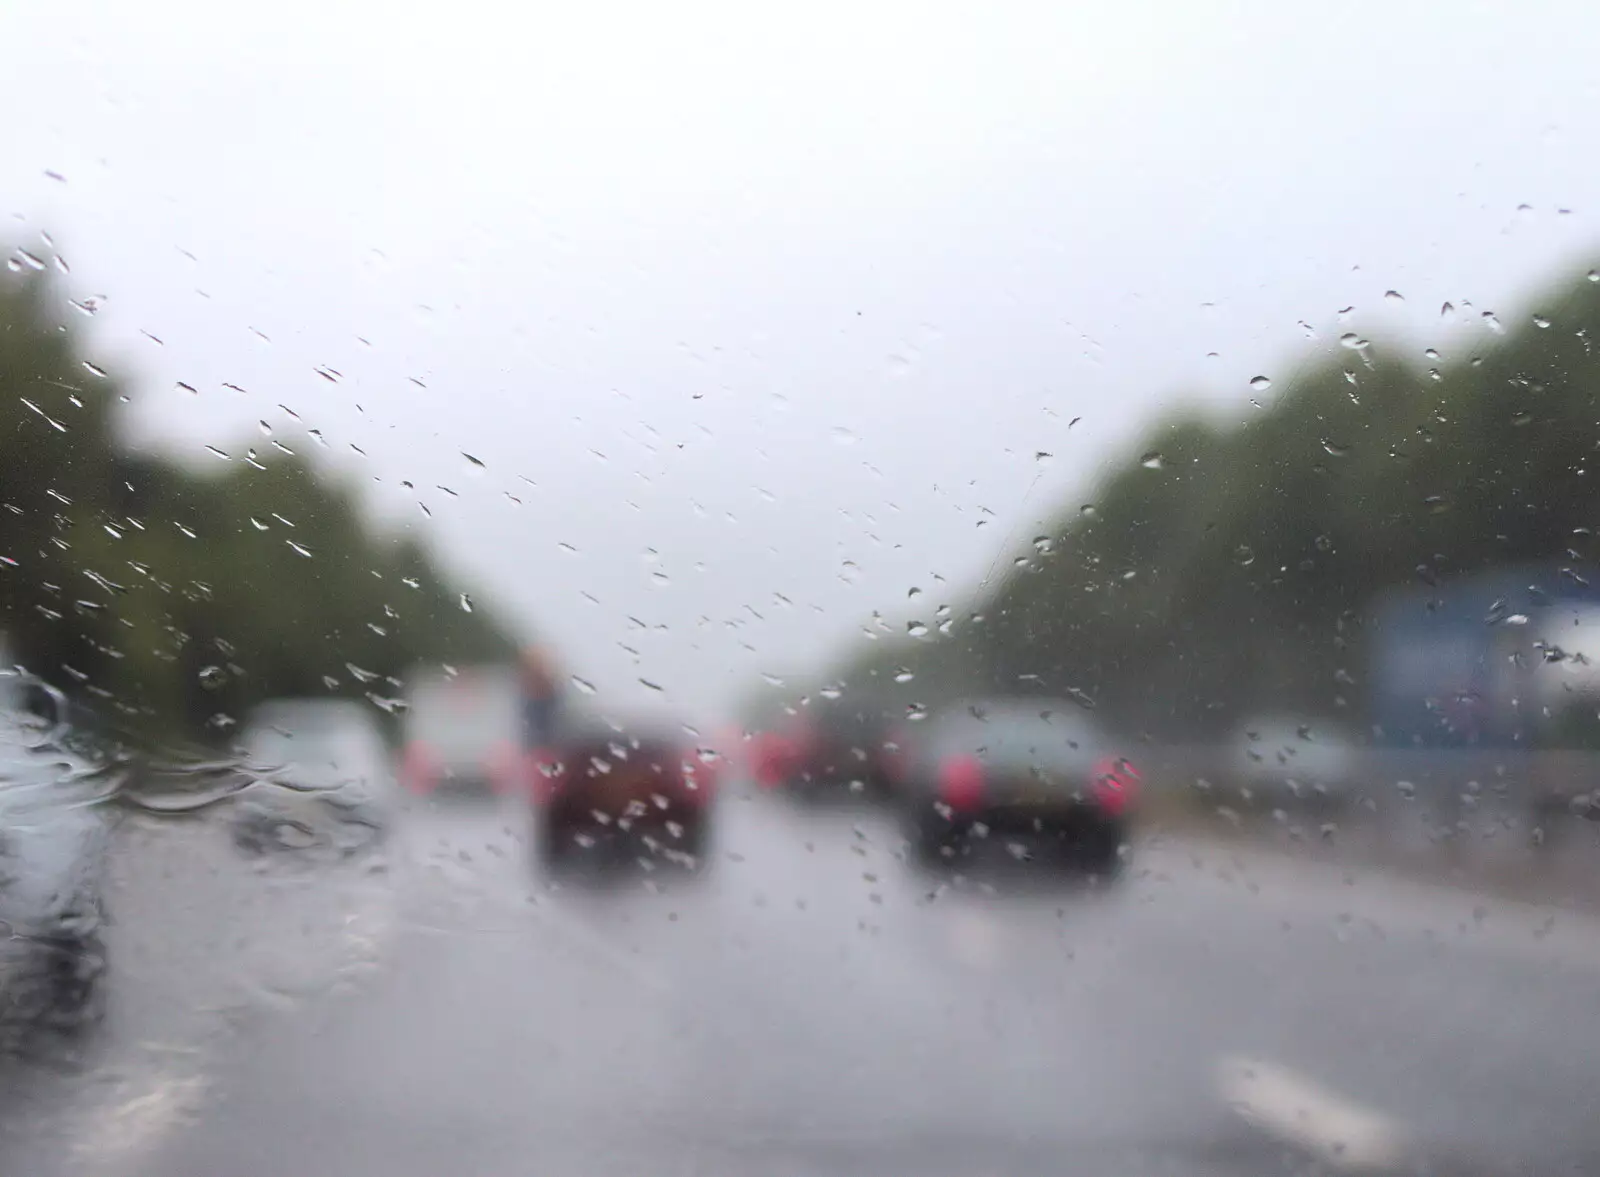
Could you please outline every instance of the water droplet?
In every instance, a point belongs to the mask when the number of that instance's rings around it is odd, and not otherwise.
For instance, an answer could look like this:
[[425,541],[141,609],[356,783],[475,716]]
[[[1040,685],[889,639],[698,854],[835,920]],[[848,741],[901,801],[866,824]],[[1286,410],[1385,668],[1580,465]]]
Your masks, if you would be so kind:
[[255,517],[251,516],[249,521],[257,530],[264,531],[268,530],[268,524]]
[[834,426],[830,431],[830,437],[838,445],[854,445],[860,438],[851,430],[843,426]]
[[922,590],[918,587],[912,586],[908,591],[907,595],[908,599],[914,599],[922,594]]
[[1031,544],[1039,554],[1049,554],[1053,548],[1053,541],[1050,536],[1046,535],[1035,536]]
[[473,612],[473,605],[469,595],[463,592],[459,596],[459,605],[462,611],[469,613]]
[[571,675],[570,680],[571,684],[582,694],[593,696],[597,693],[597,689],[593,683],[584,679],[577,675]]
[[1091,519],[1097,517],[1098,511],[1094,504],[1086,504],[1080,505],[1079,512],[1080,516]]
[[469,464],[476,468],[482,469],[486,469],[486,464],[480,459],[462,450],[462,457],[466,459]]
[[762,672],[761,677],[768,685],[781,688],[785,685],[785,681],[781,676],[766,672]]
[[202,687],[208,690],[217,690],[226,684],[227,678],[226,672],[220,667],[215,665],[207,665],[200,670],[197,677]]
[[1534,419],[1533,414],[1527,411],[1518,411],[1511,419],[1511,425],[1518,427],[1525,426],[1531,423]]
[[641,676],[638,680],[640,684],[653,691],[664,693],[665,688],[658,684]]
[[1048,463],[1053,460],[1053,454],[1045,451],[1036,451],[1034,457],[1035,461],[1039,463]]
[[903,684],[911,682],[915,677],[915,673],[908,668],[903,666],[898,668],[893,677],[893,681],[898,684]]
[[1485,311],[1481,313],[1480,318],[1489,330],[1497,334],[1502,334],[1504,330],[1503,326],[1493,312]]
[[1454,316],[1455,312],[1455,307],[1451,302],[1447,301],[1441,305],[1440,314],[1442,318],[1450,318]]
[[830,684],[819,689],[818,694],[823,698],[831,701],[839,699],[843,695],[843,690],[842,686]]
[[88,361],[83,361],[82,366],[89,374],[99,378],[106,378],[108,374],[106,369]]
[[1235,561],[1242,566],[1248,566],[1254,563],[1256,557],[1252,548],[1249,545],[1241,544],[1235,548],[1233,553]]
[[1260,392],[1270,389],[1272,382],[1270,378],[1264,375],[1259,375],[1252,378],[1249,382],[1249,387],[1254,390]]
[[215,446],[209,445],[205,445],[205,450],[221,460],[231,460],[230,455]]
[[1323,438],[1320,443],[1325,452],[1332,456],[1339,457],[1346,457],[1350,451],[1350,446],[1336,442],[1328,438]]
[[1549,318],[1539,314],[1532,315],[1532,323],[1538,328],[1543,329],[1547,329],[1551,326],[1551,322]]
[[263,436],[271,437],[272,432],[271,426],[264,420],[258,420],[258,427]]
[[1404,302],[1404,296],[1396,290],[1390,289],[1385,292],[1384,299],[1395,302]]
[[650,577],[651,584],[657,587],[662,587],[670,585],[670,578],[666,573],[658,569],[651,572]]
[[1351,350],[1364,350],[1370,346],[1370,342],[1353,332],[1346,332],[1340,336],[1339,342],[1341,346]]
[[1149,451],[1142,455],[1140,459],[1141,466],[1148,469],[1161,469],[1164,464],[1164,456],[1158,451]]
[[1600,270],[1595,270],[1591,269],[1586,276],[1590,282],[1600,282]]
[[312,552],[307,548],[301,544],[293,540],[286,540],[287,545],[298,554],[307,558],[312,558]]
[[912,703],[907,706],[906,713],[906,718],[912,722],[919,722],[927,718],[929,713],[925,704],[919,703]]
[[1430,347],[1424,350],[1424,357],[1433,360],[1438,360],[1441,354],[1435,349]]
[[906,631],[909,636],[920,638],[927,635],[929,631],[926,624],[917,620],[907,622]]

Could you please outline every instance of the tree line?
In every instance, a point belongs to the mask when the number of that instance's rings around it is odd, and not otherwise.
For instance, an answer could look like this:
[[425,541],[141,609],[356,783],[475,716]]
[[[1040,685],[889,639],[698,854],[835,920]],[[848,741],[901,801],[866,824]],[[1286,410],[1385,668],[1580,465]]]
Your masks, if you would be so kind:
[[1529,315],[1503,321],[1477,308],[1444,305],[1439,314],[1457,321],[1448,355],[1349,333],[1323,344],[1277,392],[1241,423],[1221,423],[1197,409],[1180,410],[1158,424],[1108,472],[1092,493],[1062,506],[998,579],[965,604],[948,632],[873,642],[831,673],[834,683],[907,708],[980,692],[1072,696],[1127,730],[1170,739],[1217,738],[1262,711],[1341,719],[1358,728],[1368,722],[1368,643],[1381,640],[1370,607],[1379,594],[1400,585],[1416,586],[1421,601],[1452,578],[1523,563],[1559,562],[1575,577],[1593,560],[1600,517],[1600,273],[1590,269],[1557,281]]
[[507,656],[513,647],[511,632],[483,606],[464,608],[462,593],[415,538],[378,531],[354,494],[302,455],[265,446],[249,461],[231,461],[203,475],[128,449],[119,436],[119,416],[131,397],[124,380],[85,359],[81,323],[46,272],[24,265],[0,276],[0,618],[11,660],[55,685],[120,731],[140,737],[222,742],[252,703],[272,696],[362,697],[393,713],[404,673],[418,661],[462,661]]

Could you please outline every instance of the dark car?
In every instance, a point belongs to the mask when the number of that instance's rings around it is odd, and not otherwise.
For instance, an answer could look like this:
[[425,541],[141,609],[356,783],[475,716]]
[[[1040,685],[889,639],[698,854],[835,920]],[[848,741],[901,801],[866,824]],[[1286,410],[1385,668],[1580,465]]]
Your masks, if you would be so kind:
[[97,1020],[102,1002],[100,980],[105,968],[102,928],[103,869],[111,829],[107,806],[99,804],[106,780],[90,760],[65,748],[46,722],[8,708],[0,710],[0,1053],[16,1049],[37,1029],[73,1033]]
[[559,866],[579,856],[624,848],[696,865],[707,849],[716,787],[716,757],[702,751],[663,724],[637,725],[599,722],[567,732],[554,747],[537,752],[531,777],[533,802],[538,813],[538,851],[547,865]]
[[817,700],[785,727],[766,735],[757,751],[757,775],[767,787],[783,789],[800,798],[814,798],[828,793],[851,792],[884,796],[893,791],[903,768],[901,753],[902,737],[890,707],[867,700],[846,698]]
[[925,864],[947,863],[970,852],[980,838],[1010,836],[1041,844],[1046,851],[1104,878],[1121,869],[1131,813],[1137,799],[1138,773],[1078,705],[1068,701],[1010,700],[958,703],[931,720],[911,751],[902,794],[907,833],[913,854]]

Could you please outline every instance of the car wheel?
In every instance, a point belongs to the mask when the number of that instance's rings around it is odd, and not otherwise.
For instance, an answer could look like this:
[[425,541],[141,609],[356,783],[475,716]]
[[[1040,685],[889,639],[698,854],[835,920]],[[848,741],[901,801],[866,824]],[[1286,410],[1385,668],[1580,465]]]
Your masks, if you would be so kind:
[[912,857],[920,865],[927,867],[942,867],[950,865],[966,848],[965,829],[930,806],[924,811],[917,812],[911,820],[908,839]]

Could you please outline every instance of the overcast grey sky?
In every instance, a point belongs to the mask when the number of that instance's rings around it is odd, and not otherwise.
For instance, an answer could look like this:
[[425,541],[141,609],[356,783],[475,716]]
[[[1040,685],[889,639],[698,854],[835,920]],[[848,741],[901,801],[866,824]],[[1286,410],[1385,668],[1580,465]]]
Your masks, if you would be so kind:
[[1443,300],[1523,315],[1540,283],[1596,244],[1596,26],[1589,5],[999,4],[631,4],[39,3],[10,7],[0,201],[17,244],[55,235],[75,294],[105,296],[90,337],[96,354],[139,378],[138,437],[198,461],[206,444],[241,453],[265,419],[286,440],[320,428],[337,465],[398,525],[422,529],[495,601],[554,640],[574,667],[624,701],[649,677],[692,712],[728,700],[759,673],[801,672],[849,646],[874,607],[902,622],[975,582],[1008,535],[1021,540],[1178,397],[1205,398],[1226,415],[1248,414],[1251,376],[1285,378],[1307,351],[1355,328],[1450,351],[1484,328],[1440,323]]

